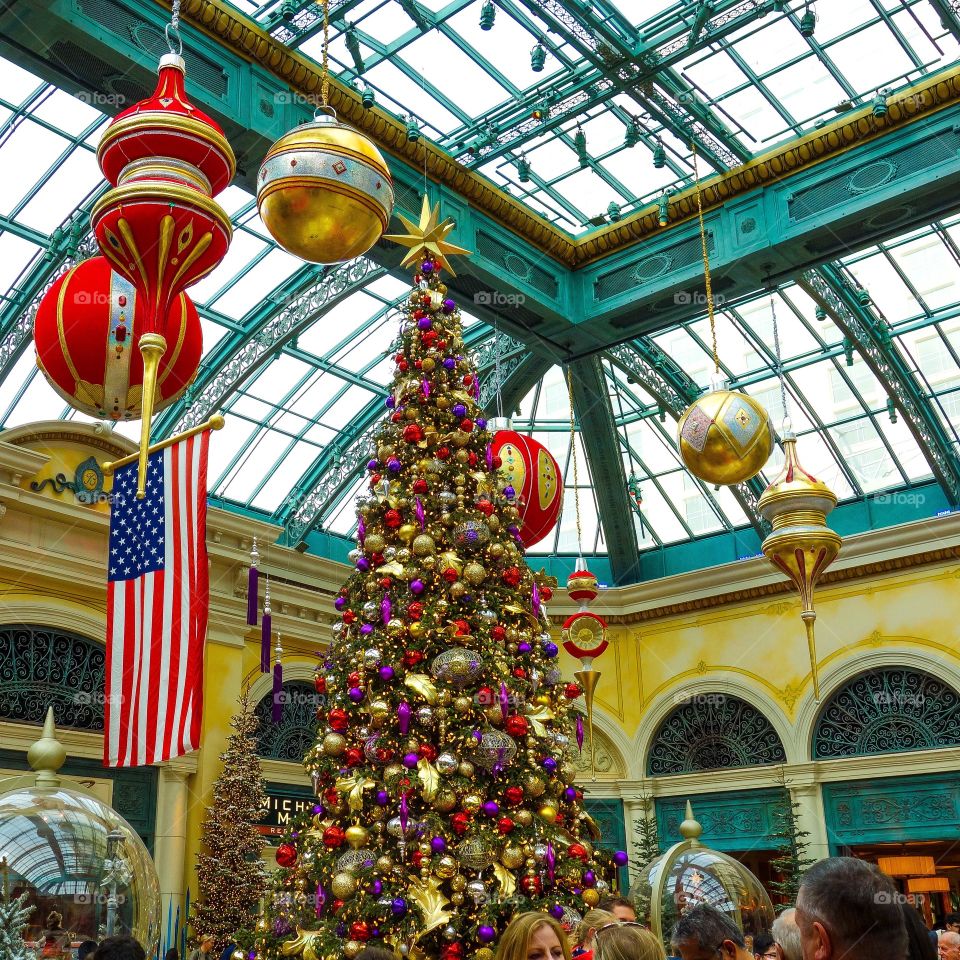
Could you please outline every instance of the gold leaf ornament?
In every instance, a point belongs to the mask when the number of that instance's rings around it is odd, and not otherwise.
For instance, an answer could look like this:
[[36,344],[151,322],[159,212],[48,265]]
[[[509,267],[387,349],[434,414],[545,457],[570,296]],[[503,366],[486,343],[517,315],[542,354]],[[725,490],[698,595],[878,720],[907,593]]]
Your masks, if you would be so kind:
[[352,812],[360,812],[363,807],[363,792],[375,786],[375,781],[355,774],[348,778],[342,778],[336,782],[336,790],[346,794],[348,807]]
[[516,887],[516,880],[513,872],[508,869],[500,862],[494,862],[493,867],[494,875],[500,887],[500,899],[501,901],[510,897],[514,894]]
[[418,777],[422,785],[422,796],[425,801],[430,802],[434,800],[438,792],[440,783],[440,778],[439,771],[430,761],[425,758],[421,758],[418,762]]
[[544,705],[540,705],[533,711],[524,715],[533,727],[534,733],[538,736],[546,736],[547,732],[545,723],[555,718],[554,712]]
[[404,685],[421,697],[429,704],[434,704],[437,699],[437,689],[430,677],[423,674],[408,674],[405,678]]
[[321,955],[315,952],[314,944],[320,945],[315,939],[321,931],[311,931],[296,927],[297,937],[292,940],[285,941],[282,945],[282,954],[288,957],[302,955],[305,960],[322,960]]
[[440,885],[443,881],[437,877],[431,877],[427,879],[411,881],[408,887],[409,897],[420,910],[423,920],[424,926],[420,933],[418,938],[447,923],[453,918],[453,914],[446,909],[450,904],[450,900],[440,891]]

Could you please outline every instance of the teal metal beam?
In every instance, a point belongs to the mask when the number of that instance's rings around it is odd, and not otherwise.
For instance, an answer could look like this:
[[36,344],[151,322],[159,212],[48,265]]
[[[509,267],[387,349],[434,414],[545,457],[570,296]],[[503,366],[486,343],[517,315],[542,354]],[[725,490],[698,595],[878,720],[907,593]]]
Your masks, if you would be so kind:
[[867,304],[863,303],[836,265],[826,264],[815,270],[808,270],[797,278],[797,284],[820,305],[854,344],[897,408],[931,467],[949,502],[955,506],[960,504],[960,459],[954,446],[935,414],[892,335],[888,324],[874,315]]
[[574,409],[582,443],[589,463],[600,520],[603,530],[615,583],[634,582],[639,570],[639,555],[631,509],[627,499],[625,474],[605,376],[599,358],[593,357],[578,361],[570,366]]
[[956,39],[960,40],[960,2],[957,0],[929,0],[929,1],[938,14],[945,29],[949,31]]

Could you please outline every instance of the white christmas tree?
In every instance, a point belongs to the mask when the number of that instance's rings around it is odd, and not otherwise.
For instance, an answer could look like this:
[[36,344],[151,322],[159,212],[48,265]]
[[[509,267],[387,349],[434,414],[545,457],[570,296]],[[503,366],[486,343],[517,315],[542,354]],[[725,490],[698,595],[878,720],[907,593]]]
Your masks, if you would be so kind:
[[[22,935],[29,916],[35,907],[25,905],[29,894],[26,892],[10,900],[6,882],[4,882],[3,896],[0,900],[0,960],[33,960],[34,954],[27,948]],[[4,859],[2,866],[3,872],[6,877],[6,862]]]

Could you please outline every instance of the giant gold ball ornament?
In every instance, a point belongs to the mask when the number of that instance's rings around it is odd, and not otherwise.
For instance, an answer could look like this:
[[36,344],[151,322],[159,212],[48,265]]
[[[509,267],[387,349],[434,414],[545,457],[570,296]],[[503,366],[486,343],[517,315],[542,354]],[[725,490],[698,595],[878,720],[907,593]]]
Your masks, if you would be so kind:
[[352,958],[359,955],[363,948],[363,943],[353,940],[349,940],[344,945],[344,955],[348,958]]
[[332,879],[331,884],[331,891],[335,897],[342,900],[346,900],[352,897],[357,890],[358,882],[355,876],[349,872],[343,871],[335,874]]
[[318,116],[313,122],[301,125],[283,136],[269,149],[259,170],[257,199],[260,216],[272,236],[284,249],[308,262],[330,264],[351,260],[368,251],[381,236],[389,223],[394,201],[393,185],[389,170],[380,152],[364,134],[327,116]]
[[725,390],[714,390],[701,397],[688,407],[678,422],[679,446],[682,459],[691,473],[700,479],[715,485],[733,485],[747,480],[758,474],[769,458],[773,448],[774,432],[767,411],[754,399],[742,393]]

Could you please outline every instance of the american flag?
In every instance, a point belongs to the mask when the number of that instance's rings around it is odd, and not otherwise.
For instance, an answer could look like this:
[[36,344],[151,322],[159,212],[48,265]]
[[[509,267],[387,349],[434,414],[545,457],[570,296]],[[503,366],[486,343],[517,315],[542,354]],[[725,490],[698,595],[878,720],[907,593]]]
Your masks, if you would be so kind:
[[108,567],[105,767],[148,765],[198,748],[201,727],[203,651],[208,612],[208,577],[206,543],[206,478],[209,430],[150,455],[145,499],[136,500],[137,462],[117,470],[114,477]]

